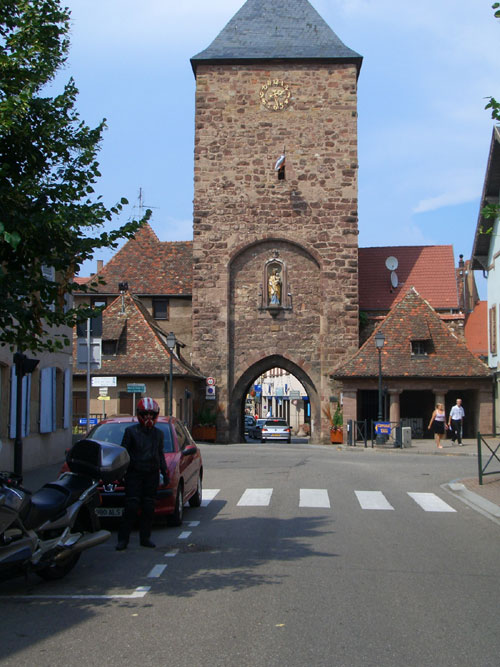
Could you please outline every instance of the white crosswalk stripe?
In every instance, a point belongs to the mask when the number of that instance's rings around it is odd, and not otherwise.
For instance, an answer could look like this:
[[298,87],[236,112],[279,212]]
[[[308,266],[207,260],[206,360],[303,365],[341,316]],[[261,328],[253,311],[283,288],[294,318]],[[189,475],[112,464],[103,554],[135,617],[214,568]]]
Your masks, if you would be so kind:
[[299,507],[320,508],[330,508],[330,502],[327,489],[300,489]]
[[202,502],[201,506],[204,507],[208,506],[209,503],[217,496],[220,491],[220,489],[203,489],[202,494]]
[[260,489],[256,488],[247,488],[236,505],[241,506],[269,506],[271,498],[273,492],[273,488],[264,488]]
[[457,511],[433,493],[420,493],[408,492],[408,494],[426,512],[455,512]]
[[360,491],[356,490],[355,493],[362,509],[371,510],[394,510],[394,508],[387,500],[382,492],[378,491]]

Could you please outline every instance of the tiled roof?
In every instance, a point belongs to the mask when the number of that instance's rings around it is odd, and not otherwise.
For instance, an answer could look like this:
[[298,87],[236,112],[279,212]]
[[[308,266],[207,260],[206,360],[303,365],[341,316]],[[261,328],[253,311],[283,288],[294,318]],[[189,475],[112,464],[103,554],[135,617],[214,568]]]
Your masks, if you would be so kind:
[[[452,245],[441,245],[439,246],[404,246],[359,248],[359,310],[377,310],[388,311],[412,287],[436,309],[458,309],[458,295],[455,271],[453,249]],[[398,266],[395,272],[399,281],[396,289],[391,286],[391,272],[385,265],[386,259],[392,256],[398,260]]]
[[[393,308],[381,324],[353,357],[330,374],[335,378],[378,377],[378,352],[374,342],[375,333],[382,332],[385,337],[385,344],[382,351],[382,372],[384,377],[400,377],[453,378],[474,377],[478,378],[491,376],[488,367],[468,350],[467,346],[454,335],[431,306],[414,289],[410,289],[406,294]],[[418,340],[424,328],[428,328],[430,339],[430,349],[427,355],[416,355],[411,353],[411,340]]]
[[98,285],[96,289],[100,294],[118,293],[118,283],[126,281],[130,292],[142,295],[191,295],[192,289],[192,272],[193,260],[192,241],[178,242],[160,242],[149,224],[145,224],[136,235],[134,239],[129,240],[98,273],[87,280],[95,281],[99,276],[105,280],[106,285]]
[[[103,312],[103,340],[118,340],[118,349],[119,353],[115,356],[103,356],[101,370],[94,375],[129,375],[133,376],[150,375],[168,375],[170,367],[170,354],[166,344],[166,337],[137,298],[133,297],[129,292],[123,295],[123,309],[121,296],[117,297]],[[204,377],[201,373],[182,358],[174,354],[173,361],[174,376]],[[77,369],[76,373],[84,373]]]
[[479,301],[475,306],[473,312],[468,315],[465,322],[465,338],[468,349],[476,356],[483,355],[488,356],[488,341],[487,328],[488,306],[487,301]]
[[247,0],[207,49],[193,57],[191,61],[194,71],[198,64],[205,63],[283,59],[288,60],[307,60],[314,59],[349,62],[355,63],[359,70],[362,60],[362,56],[345,46],[342,42],[307,0]]

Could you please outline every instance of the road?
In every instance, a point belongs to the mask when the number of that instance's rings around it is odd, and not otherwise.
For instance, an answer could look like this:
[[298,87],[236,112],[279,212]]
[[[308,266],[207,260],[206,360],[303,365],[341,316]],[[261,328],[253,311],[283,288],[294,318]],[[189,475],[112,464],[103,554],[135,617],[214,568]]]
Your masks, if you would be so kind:
[[154,533],[157,550],[140,549],[136,534],[126,552],[116,553],[113,540],[84,554],[74,571],[61,582],[44,583],[34,576],[0,584],[1,665],[160,665],[224,667],[383,666],[497,666],[500,640],[498,629],[498,603],[499,597],[498,552],[500,526],[461,502],[440,485],[475,473],[474,458],[382,453],[372,450],[340,451],[333,447],[275,444],[202,445],[205,469],[204,507],[186,510],[184,525],[179,529],[157,527]]

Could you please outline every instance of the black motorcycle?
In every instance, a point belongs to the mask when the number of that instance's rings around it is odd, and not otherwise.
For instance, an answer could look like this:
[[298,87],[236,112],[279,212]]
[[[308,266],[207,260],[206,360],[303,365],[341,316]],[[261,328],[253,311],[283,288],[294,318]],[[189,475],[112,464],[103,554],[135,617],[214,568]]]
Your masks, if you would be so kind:
[[78,441],[68,453],[66,458],[70,472],[63,473],[56,481],[45,484],[39,491],[32,493],[22,486],[22,480],[11,473],[0,472],[0,578],[24,572],[34,571],[45,580],[55,580],[63,577],[74,567],[83,551],[106,541],[110,536],[109,531],[101,530],[95,509],[99,504],[98,485],[100,481],[106,483],[122,477],[128,467],[129,457],[125,449],[118,445],[86,439]]

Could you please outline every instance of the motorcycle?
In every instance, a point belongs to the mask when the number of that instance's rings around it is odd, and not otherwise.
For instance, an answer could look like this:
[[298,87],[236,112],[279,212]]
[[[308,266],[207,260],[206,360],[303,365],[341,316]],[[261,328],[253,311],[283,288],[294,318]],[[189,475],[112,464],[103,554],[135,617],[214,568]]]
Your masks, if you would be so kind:
[[111,536],[109,531],[101,530],[95,508],[99,503],[98,483],[108,483],[124,475],[129,463],[129,456],[126,450],[118,445],[87,439],[76,443],[68,452],[66,458],[70,472],[65,472],[55,481],[47,483],[33,494],[22,486],[22,478],[11,473],[0,472],[0,576],[4,577],[26,572],[33,571],[45,580],[54,580],[62,578],[72,570],[83,551],[106,541]]

